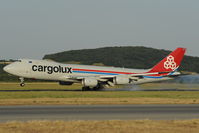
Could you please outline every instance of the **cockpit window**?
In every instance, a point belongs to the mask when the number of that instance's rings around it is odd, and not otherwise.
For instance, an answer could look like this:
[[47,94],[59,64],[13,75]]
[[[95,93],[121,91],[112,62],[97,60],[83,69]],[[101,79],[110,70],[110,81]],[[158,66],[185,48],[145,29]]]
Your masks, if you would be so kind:
[[29,63],[32,63],[32,61],[29,61]]

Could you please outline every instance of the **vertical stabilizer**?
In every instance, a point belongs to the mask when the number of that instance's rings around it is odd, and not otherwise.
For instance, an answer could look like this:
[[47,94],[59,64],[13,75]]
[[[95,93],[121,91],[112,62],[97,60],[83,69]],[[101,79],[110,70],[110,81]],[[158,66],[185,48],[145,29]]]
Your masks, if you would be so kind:
[[186,51],[186,48],[178,48],[171,53],[165,58],[156,65],[149,71],[151,72],[171,72],[177,70],[180,65]]

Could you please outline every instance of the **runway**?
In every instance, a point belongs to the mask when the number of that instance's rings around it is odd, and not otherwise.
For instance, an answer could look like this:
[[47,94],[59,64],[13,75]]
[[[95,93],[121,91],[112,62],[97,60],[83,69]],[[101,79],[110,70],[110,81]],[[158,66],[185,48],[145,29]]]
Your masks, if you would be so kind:
[[[98,90],[99,91],[197,91],[195,92],[199,91],[199,89],[188,89],[190,88],[186,89],[171,88],[167,88],[161,89],[163,88],[157,89],[144,89],[138,88],[140,89],[128,88],[114,88],[116,89],[112,88],[113,89],[108,88],[110,89],[106,89]],[[82,91],[82,89],[19,89],[15,90],[9,89],[5,89],[7,90],[0,90],[0,92],[41,92],[52,91],[57,92],[64,91],[62,92],[67,91]],[[94,91],[96,91],[95,89]]]
[[194,119],[198,119],[199,117],[199,105],[51,105],[49,106],[0,106],[0,122],[13,121],[19,121],[42,120],[62,120],[66,121],[75,120],[134,120],[142,119],[165,120],[169,120]]

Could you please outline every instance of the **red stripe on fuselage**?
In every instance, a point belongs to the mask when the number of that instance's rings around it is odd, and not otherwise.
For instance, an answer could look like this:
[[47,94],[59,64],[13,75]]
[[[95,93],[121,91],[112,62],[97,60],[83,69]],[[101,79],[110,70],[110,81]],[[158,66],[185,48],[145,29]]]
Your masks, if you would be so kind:
[[152,76],[156,77],[161,76],[165,76],[169,74],[170,73],[167,73],[163,74],[158,74],[146,75],[148,76]]
[[82,71],[93,72],[97,72],[108,73],[121,74],[134,74],[136,73],[123,72],[110,71],[98,70],[82,69],[73,68],[75,69],[72,70],[77,71]]
[[[91,72],[98,72],[107,73],[120,74],[145,74],[143,73],[136,73],[124,72],[112,71],[98,70],[82,69],[75,68],[72,70],[76,71],[80,71]],[[169,71],[168,73],[160,74],[153,74],[147,76],[165,76],[169,74]],[[145,73],[150,73],[148,72],[147,72]]]

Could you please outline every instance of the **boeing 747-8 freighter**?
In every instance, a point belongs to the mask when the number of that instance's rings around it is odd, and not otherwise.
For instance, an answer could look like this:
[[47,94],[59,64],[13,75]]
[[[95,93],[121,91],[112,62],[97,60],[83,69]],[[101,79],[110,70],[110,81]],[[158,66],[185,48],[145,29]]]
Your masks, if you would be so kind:
[[142,70],[138,69],[129,69],[113,67],[104,67],[84,65],[66,64],[43,60],[22,59],[8,65],[4,67],[4,71],[16,76],[20,77],[21,82],[20,85],[24,87],[24,78],[47,80],[58,81],[62,85],[71,85],[74,83],[81,83],[83,87],[82,90],[97,90],[105,87],[117,85],[132,84],[140,84],[144,83],[153,82],[172,79],[181,74],[177,70],[179,67],[186,51],[186,48],[178,48],[171,53],[151,69]]

